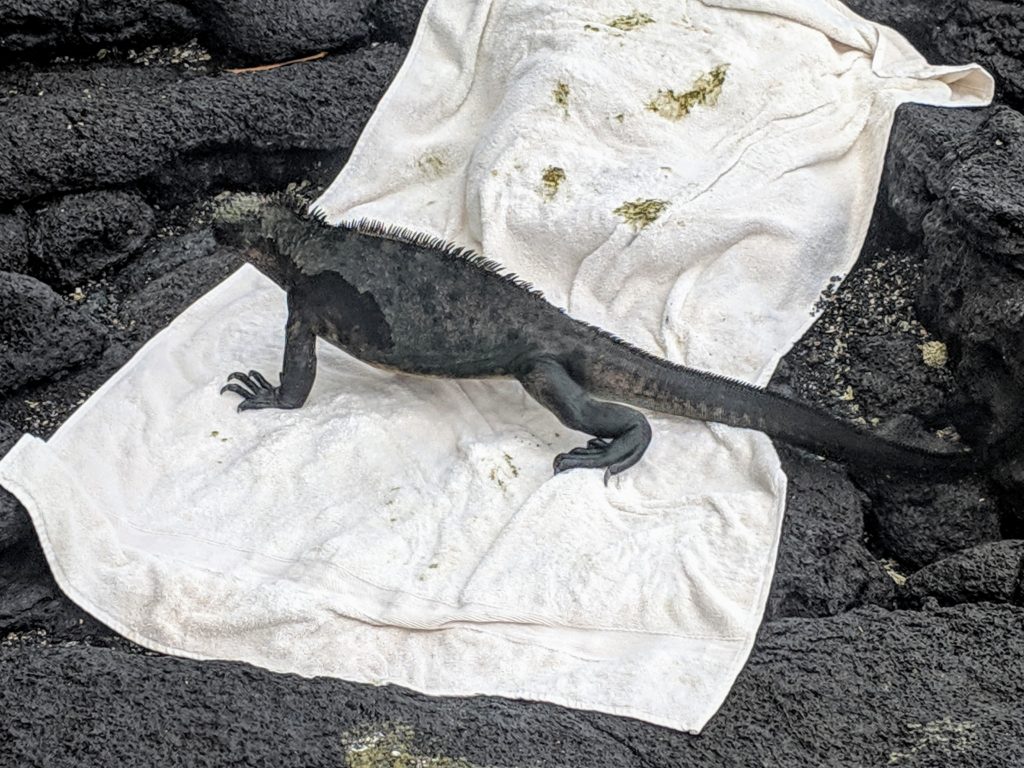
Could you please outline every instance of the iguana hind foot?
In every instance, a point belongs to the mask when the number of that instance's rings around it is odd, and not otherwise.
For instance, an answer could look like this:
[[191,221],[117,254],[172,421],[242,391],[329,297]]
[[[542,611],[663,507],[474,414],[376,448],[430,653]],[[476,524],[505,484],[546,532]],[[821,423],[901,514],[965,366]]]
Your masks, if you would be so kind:
[[565,454],[559,454],[563,456],[596,456],[604,453],[612,442],[602,438],[593,438],[584,446],[573,449]]
[[651,428],[643,414],[632,408],[595,399],[576,382],[558,361],[543,358],[519,378],[527,392],[542,405],[549,409],[567,427],[597,436],[584,446],[556,456],[552,465],[556,474],[575,468],[605,468],[604,481],[637,463],[643,455],[651,439]]

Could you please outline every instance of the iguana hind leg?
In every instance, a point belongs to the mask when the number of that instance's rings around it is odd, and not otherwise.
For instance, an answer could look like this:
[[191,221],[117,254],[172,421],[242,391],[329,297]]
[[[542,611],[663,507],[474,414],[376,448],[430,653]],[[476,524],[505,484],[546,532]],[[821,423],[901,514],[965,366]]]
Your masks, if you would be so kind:
[[637,463],[646,451],[651,439],[651,428],[646,418],[638,411],[630,407],[598,400],[589,395],[569,374],[563,366],[555,360],[542,359],[518,378],[528,393],[542,405],[549,409],[567,427],[597,436],[584,446],[554,457],[554,470],[556,474],[574,468],[605,468],[604,481]]
[[237,407],[239,411],[268,408],[295,409],[303,405],[312,387],[316,372],[316,336],[311,325],[290,305],[287,325],[283,369],[280,375],[281,385],[275,387],[256,371],[249,371],[248,375],[241,372],[233,372],[226,378],[240,383],[228,383],[221,389],[221,393],[228,391],[244,397]]

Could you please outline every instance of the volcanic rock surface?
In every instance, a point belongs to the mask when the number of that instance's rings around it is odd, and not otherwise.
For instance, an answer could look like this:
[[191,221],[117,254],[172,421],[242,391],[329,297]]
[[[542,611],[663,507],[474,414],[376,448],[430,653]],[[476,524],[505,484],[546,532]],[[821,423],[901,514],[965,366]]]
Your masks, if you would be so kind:
[[[798,451],[780,450],[790,480],[787,516],[767,616],[748,664],[721,710],[698,738],[630,720],[542,704],[486,698],[430,698],[401,689],[276,674],[242,664],[179,660],[141,649],[82,612],[57,589],[24,507],[0,489],[0,767],[37,765],[572,766],[1024,766],[1024,467],[955,482],[862,477]],[[44,438],[168,321],[237,266],[237,255],[216,245],[207,226],[212,198],[222,190],[271,190],[297,183],[314,192],[333,179],[406,52],[423,0],[129,0],[0,0],[0,455],[26,431]],[[898,28],[934,61],[979,61],[998,77],[997,105],[977,111],[903,107],[897,117],[876,212],[860,263],[838,289],[823,295],[823,317],[781,363],[770,387],[907,440],[975,442],[1013,427],[1024,405],[1024,39],[1021,4],[991,0],[855,0],[854,10]],[[322,53],[323,57],[270,69],[258,66]]]

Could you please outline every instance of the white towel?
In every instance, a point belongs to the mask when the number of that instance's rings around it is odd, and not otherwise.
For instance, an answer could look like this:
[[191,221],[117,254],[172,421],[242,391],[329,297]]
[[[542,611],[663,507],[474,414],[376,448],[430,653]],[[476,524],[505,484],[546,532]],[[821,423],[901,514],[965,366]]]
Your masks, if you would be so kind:
[[[585,441],[528,398],[516,382],[427,380],[374,370],[321,343],[317,383],[302,410],[235,413],[235,398],[216,394],[229,370],[279,371],[285,306],[280,290],[247,266],[190,308],[128,363],[47,442],[25,436],[0,464],[0,481],[28,506],[59,584],[77,603],[126,636],[154,649],[191,657],[239,659],[277,670],[399,684],[438,695],[496,694],[631,716],[697,732],[721,704],[751,649],[771,581],[787,483],[769,440],[757,433],[653,415],[654,442],[641,463],[603,486],[600,471],[577,470],[551,477],[551,457]],[[931,67],[894,31],[866,22],[831,0],[559,0],[430,0],[406,63],[368,125],[348,165],[317,204],[335,221],[371,217],[475,248],[542,289],[552,303],[670,359],[763,384],[781,356],[813,320],[813,305],[830,276],[849,270],[867,229],[894,109],[901,101],[974,106],[991,98],[992,80],[977,67]]]

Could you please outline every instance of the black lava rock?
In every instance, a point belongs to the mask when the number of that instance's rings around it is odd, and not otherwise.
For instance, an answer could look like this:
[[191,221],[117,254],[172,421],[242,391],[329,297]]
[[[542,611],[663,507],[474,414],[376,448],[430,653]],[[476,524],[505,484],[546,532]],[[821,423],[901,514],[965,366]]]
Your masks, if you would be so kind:
[[864,545],[863,495],[838,468],[819,459],[792,449],[781,448],[780,453],[788,479],[787,505],[773,583],[766,610],[766,619],[833,615],[864,604],[893,605],[896,585]]
[[1024,695],[1024,609],[1003,605],[964,605],[921,612],[863,608],[828,619],[790,619],[766,623],[748,663],[719,713],[698,737],[633,720],[532,702],[483,697],[428,697],[394,686],[369,686],[322,678],[307,679],[221,661],[199,662],[81,644],[53,644],[49,634],[16,636],[0,644],[0,706],[5,711],[3,749],[11,765],[212,765],[241,760],[248,765],[362,766],[421,765],[528,765],[542,768],[790,766],[829,765],[839,768],[896,765],[942,768],[999,768],[1024,764],[1024,711],[1017,704]]
[[23,209],[18,209],[15,213],[0,214],[0,271],[23,272],[28,262],[29,252],[29,219]]
[[120,281],[129,294],[124,304],[123,315],[138,337],[147,338],[165,326],[193,302],[243,264],[239,252],[218,246],[208,228],[159,241],[145,251],[134,265],[122,274]]
[[[0,487],[0,554],[10,548],[24,543],[31,536],[31,524],[27,512],[11,493]],[[21,431],[4,421],[0,420],[0,459],[5,455],[21,436]]]
[[122,78],[108,88],[98,88],[87,97],[78,88],[10,97],[0,115],[0,202],[23,201],[45,195],[130,184],[185,156],[206,155],[217,148],[232,149],[243,145],[260,154],[294,149],[348,151],[398,66],[404,51],[396,46],[385,44],[331,59],[283,67],[269,71],[184,78],[154,89],[151,75],[140,75],[138,86]]
[[[973,442],[989,441],[1020,429],[1020,415],[1024,410],[1021,384],[1024,380],[1024,217],[1024,192],[1019,181],[1024,175],[1024,115],[1002,106],[943,123],[935,111],[917,108],[900,112],[887,164],[892,184],[889,198],[911,228],[921,231],[926,258],[917,303],[922,316],[940,335],[951,340],[952,366],[968,402],[955,426]],[[1024,474],[1000,473],[1000,480],[1017,491],[1024,487]]]
[[[0,487],[0,553],[11,547],[22,543],[29,535],[31,531],[31,524],[26,512],[13,495]],[[21,431],[4,421],[0,420],[0,459],[5,455],[21,436]]]
[[[14,496],[4,489],[0,487],[0,553],[4,553],[9,549],[23,545],[32,535],[32,524],[27,512]],[[6,449],[0,452],[1,457]]]
[[118,44],[144,44],[187,39],[198,33],[198,23],[185,3],[164,2],[160,0],[119,0],[113,3],[106,0],[0,0],[0,54],[9,59],[32,55]]
[[423,10],[426,4],[426,0],[376,0],[373,15],[381,36],[385,39],[408,46],[412,43]]
[[148,197],[163,208],[190,204],[212,192],[223,189],[245,190],[271,192],[282,189],[298,178],[318,185],[323,189],[337,175],[348,156],[348,148],[334,150],[316,149],[282,149],[271,152],[261,152],[248,148],[232,150],[222,149],[209,152],[197,152],[177,158],[146,178],[143,183]]
[[943,1],[952,11],[934,30],[935,50],[939,60],[952,62],[975,61],[983,65],[994,75],[997,85],[997,95],[1018,108],[1024,107],[1024,6],[1019,2],[1000,0],[961,0],[955,2]]
[[[947,206],[949,220],[961,226],[979,255],[1024,269],[1024,194],[1016,183],[1024,174],[1024,115],[1016,111],[1003,107],[991,110],[984,121],[956,144],[944,175],[936,174],[943,182],[936,190]],[[926,239],[929,235],[926,221],[924,228]]]
[[0,5],[0,49],[10,54],[35,48],[55,45],[64,40],[70,35],[76,20],[80,3],[76,0],[1,0]]
[[4,421],[0,420],[0,457],[1,459],[20,437],[22,433],[13,426]]
[[[15,502],[15,517],[5,533],[11,537],[7,546],[0,545],[0,639],[9,633],[29,630],[61,638],[72,642],[86,634],[101,632],[110,635],[110,631],[100,625],[66,596],[54,580],[37,537],[31,526],[26,510]],[[11,498],[0,491],[0,512]],[[0,765],[4,765],[4,744],[0,744]]]
[[106,342],[104,329],[67,305],[64,300],[43,283],[26,275],[4,272],[0,274],[0,394],[11,392],[31,382],[48,377],[94,358],[104,349]]
[[924,217],[947,186],[948,167],[955,161],[955,147],[975,131],[993,112],[995,108],[950,110],[917,105],[904,105],[897,110],[885,170],[887,201],[912,234],[921,235]]
[[372,0],[194,0],[194,7],[203,22],[203,33],[210,49],[228,58],[259,63],[268,63],[296,58],[320,52],[349,48],[368,38],[371,20],[369,13]]
[[930,478],[917,484],[905,481],[889,482],[878,476],[875,487],[869,490],[872,497],[872,508],[868,518],[868,527],[874,544],[882,554],[916,569],[963,549],[1001,539],[1001,520],[999,510],[986,485],[980,480],[966,479],[956,483],[942,483],[940,478]]
[[70,288],[112,266],[126,261],[143,247],[154,231],[155,217],[152,208],[137,194],[121,191],[100,191],[64,197],[40,210],[35,217],[33,231],[33,255],[47,279],[64,288]]
[[930,366],[923,361],[925,339],[906,334],[891,333],[883,335],[851,335],[847,346],[849,355],[862,363],[846,370],[845,380],[852,389],[857,403],[868,413],[887,413],[910,414],[923,420],[944,422],[951,407],[958,395],[954,382],[942,365]]
[[83,44],[88,46],[162,43],[170,41],[184,41],[201,31],[201,24],[190,9],[191,3],[187,0],[179,3],[160,0],[120,0],[114,3],[104,0],[80,0],[80,15],[76,30]]
[[1024,599],[1022,579],[1024,563],[1024,540],[1003,540],[970,548],[927,566],[912,575],[901,590],[901,599],[911,605],[919,605],[927,598],[933,598],[943,605],[980,602],[1021,603]]

